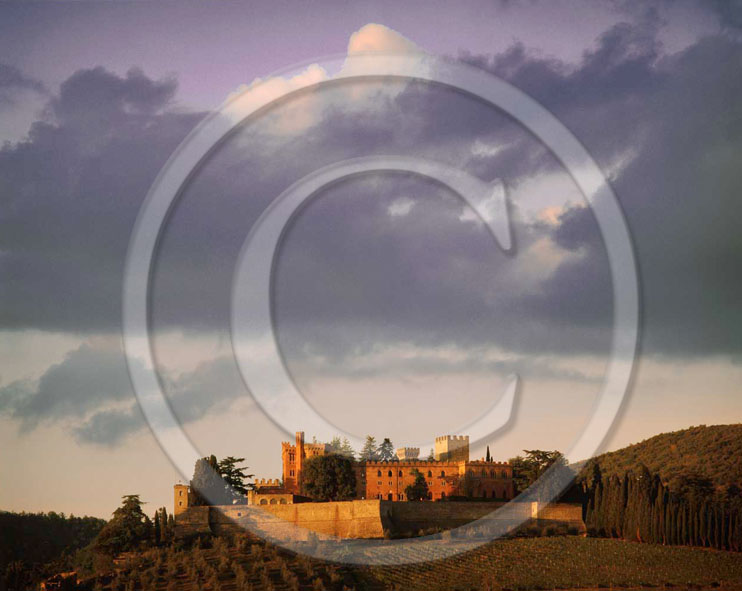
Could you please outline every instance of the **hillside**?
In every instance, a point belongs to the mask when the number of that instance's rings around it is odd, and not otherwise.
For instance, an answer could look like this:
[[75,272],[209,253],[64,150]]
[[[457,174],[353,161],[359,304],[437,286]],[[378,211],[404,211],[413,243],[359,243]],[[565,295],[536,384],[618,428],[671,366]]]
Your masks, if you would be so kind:
[[742,487],[742,424],[698,426],[678,431],[660,434],[622,449],[601,455],[596,458],[604,476],[622,475],[644,463],[651,473],[659,473],[661,479],[673,489],[677,487],[680,479],[691,477],[708,479],[717,490],[723,490],[733,486]]
[[[628,543],[620,541],[572,537],[530,538],[503,540],[487,544],[475,550],[447,560],[395,567],[355,567],[329,564],[291,553],[261,541],[239,536],[235,540],[215,539],[212,547],[177,550],[164,548],[128,555],[113,578],[98,579],[97,588],[102,590],[129,589],[152,591],[232,591],[281,590],[306,591],[363,589],[376,590],[514,590],[525,591],[545,589],[665,587],[707,587],[738,588],[742,583],[742,562],[737,554],[690,548]],[[96,581],[88,580],[88,586],[92,587]]]

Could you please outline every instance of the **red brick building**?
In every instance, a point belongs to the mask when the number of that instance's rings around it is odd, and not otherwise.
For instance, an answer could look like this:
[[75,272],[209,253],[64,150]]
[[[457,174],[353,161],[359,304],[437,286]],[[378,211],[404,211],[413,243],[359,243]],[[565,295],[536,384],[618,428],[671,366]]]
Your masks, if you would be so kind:
[[[469,436],[444,436],[436,438],[434,460],[422,460],[417,457],[420,451],[413,448],[402,448],[396,452],[399,459],[388,461],[355,461],[357,499],[380,499],[398,501],[405,500],[405,489],[414,483],[418,471],[425,477],[432,501],[453,497],[482,498],[508,500],[514,498],[514,490],[511,465],[507,463],[481,460],[469,461]],[[304,443],[304,432],[296,432],[296,443],[282,442],[282,459],[284,488],[296,494],[300,494],[302,463],[309,457],[330,453],[328,444]]]

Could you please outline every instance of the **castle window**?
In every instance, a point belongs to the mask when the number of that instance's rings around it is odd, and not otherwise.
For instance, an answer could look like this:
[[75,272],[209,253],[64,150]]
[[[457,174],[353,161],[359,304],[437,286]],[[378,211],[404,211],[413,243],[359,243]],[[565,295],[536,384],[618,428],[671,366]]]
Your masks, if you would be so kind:
[[440,477],[444,478],[442,477],[445,477],[445,471],[441,471],[440,476]]
[[242,515],[241,511],[240,513],[239,511],[237,514],[238,517],[241,517]]
[[490,472],[490,476],[491,478],[495,478],[496,475],[494,470],[491,470]]
[[382,475],[382,474],[381,470],[378,470],[377,473],[377,477],[381,477]]
[[270,501],[270,504],[273,505],[277,504],[277,500],[274,498],[273,497]]
[[403,476],[403,474],[402,470],[399,470],[398,472],[398,476],[401,477]]
[[429,470],[427,474],[428,477],[432,477],[432,471]]
[[380,486],[381,486],[382,482],[381,481],[377,481],[377,485]]
[[389,470],[388,473],[388,477],[392,477],[393,474],[391,470]]
[[265,499],[261,499],[260,501],[260,505],[267,505],[267,500]]
[[482,469],[481,475],[483,476],[481,477],[486,477],[487,473],[486,475],[486,470],[484,469]]
[[279,502],[280,504],[285,505],[287,504],[287,502],[285,498],[281,498]]
[[389,481],[389,486],[393,486],[393,482],[391,481]]
[[502,473],[502,478],[505,479],[509,476],[507,476],[507,471],[505,470],[503,470]]
[[292,476],[296,475],[294,474],[294,470],[291,470],[290,472],[290,476],[294,477]]
[[178,505],[181,506],[182,506],[182,501],[179,501]]

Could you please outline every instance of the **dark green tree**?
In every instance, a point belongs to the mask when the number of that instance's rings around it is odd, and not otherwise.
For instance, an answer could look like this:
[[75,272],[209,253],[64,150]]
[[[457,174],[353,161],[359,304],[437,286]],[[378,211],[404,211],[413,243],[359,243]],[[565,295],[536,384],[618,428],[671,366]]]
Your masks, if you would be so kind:
[[142,510],[142,503],[138,495],[124,495],[122,499],[122,506],[115,510],[112,518],[102,529],[93,543],[93,550],[110,555],[114,555],[124,551],[137,549],[152,539],[152,523]]
[[174,516],[171,514],[169,514],[167,520],[167,532],[168,538],[167,536],[168,541],[173,540],[175,533],[175,527]]
[[343,438],[342,444],[340,450],[341,455],[354,459],[355,457],[355,451],[350,444],[349,440],[347,438]]
[[161,536],[160,515],[160,511],[159,509],[154,513],[153,526],[153,540],[154,544],[159,544],[161,541]]
[[341,448],[342,446],[342,442],[340,437],[336,435],[332,439],[328,445],[330,453],[340,453]]
[[513,477],[514,483],[518,492],[523,492],[529,487],[548,469],[555,463],[565,464],[564,455],[559,451],[529,450],[523,450],[526,455],[513,457],[509,461],[513,467]]
[[374,437],[370,435],[367,435],[365,443],[360,453],[360,459],[364,461],[374,461],[378,459],[378,453],[376,441]]
[[238,467],[246,458],[237,458],[229,456],[218,462],[217,467],[219,473],[224,482],[224,496],[232,501],[244,498],[251,485],[245,482],[255,476],[246,473],[247,467]]
[[415,476],[415,480],[413,484],[406,487],[405,494],[408,501],[420,501],[428,499],[429,489],[425,477],[419,470],[415,469],[414,472]]
[[491,457],[489,445],[487,445],[486,450],[486,455],[485,459],[487,462],[491,462],[492,461],[492,457]]
[[382,461],[393,461],[396,457],[394,447],[390,439],[385,437],[378,449],[378,459]]
[[349,442],[347,438],[342,439],[338,436],[334,436],[329,444],[330,452],[352,458],[355,456],[355,452]]
[[307,459],[303,467],[302,476],[302,489],[304,494],[316,500],[331,501],[345,500],[354,498],[356,493],[356,480],[353,468],[353,461],[349,458],[335,454],[316,456]]

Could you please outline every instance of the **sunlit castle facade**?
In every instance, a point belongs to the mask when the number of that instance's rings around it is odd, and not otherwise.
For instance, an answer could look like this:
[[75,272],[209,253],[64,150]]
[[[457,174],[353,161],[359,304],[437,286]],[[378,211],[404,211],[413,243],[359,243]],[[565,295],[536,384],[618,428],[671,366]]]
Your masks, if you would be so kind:
[[[429,491],[429,499],[436,501],[454,497],[506,500],[514,498],[514,488],[511,465],[505,462],[487,461],[483,459],[471,461],[469,457],[469,437],[448,435],[435,438],[434,459],[419,459],[419,448],[399,448],[396,452],[396,459],[389,461],[354,461],[356,476],[356,499],[379,499],[397,501],[406,501],[405,489],[414,483],[418,471],[425,477]],[[283,487],[296,495],[301,494],[301,477],[303,464],[309,458],[330,453],[330,446],[322,443],[304,443],[304,432],[297,432],[295,443],[282,442]]]

